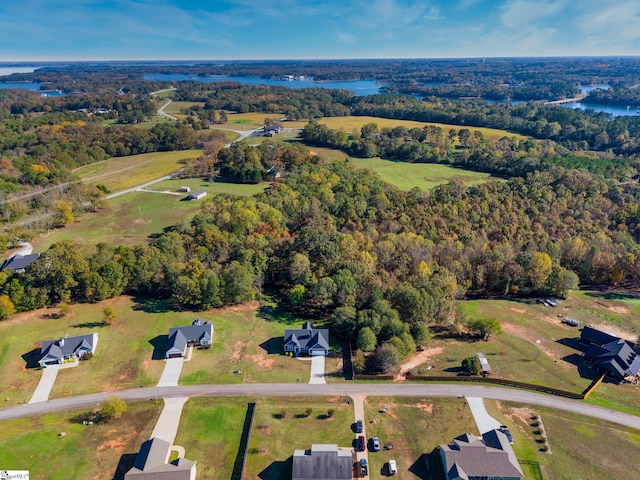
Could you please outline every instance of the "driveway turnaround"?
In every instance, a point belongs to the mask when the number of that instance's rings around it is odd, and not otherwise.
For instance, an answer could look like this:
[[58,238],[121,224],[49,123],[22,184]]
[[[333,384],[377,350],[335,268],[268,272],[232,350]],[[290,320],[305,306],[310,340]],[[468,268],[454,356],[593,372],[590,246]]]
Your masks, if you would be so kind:
[[311,356],[311,372],[310,377],[309,384],[326,384],[325,377],[325,355],[320,355],[316,356]]
[[[188,399],[188,397],[180,397],[176,398],[165,398],[164,401],[165,405],[163,409],[150,438],[159,438],[173,444],[176,437],[182,411],[185,403]],[[182,451],[183,457],[184,455],[184,451]]]
[[165,366],[161,377],[156,387],[161,387],[178,386],[178,382],[181,372],[183,365],[184,360],[183,356],[178,358],[171,358],[165,360]]
[[469,397],[465,397],[470,408],[479,431],[481,435],[489,431],[500,428],[500,424],[497,420],[490,416],[484,405],[483,398],[477,397]]
[[49,398],[49,396],[55,382],[60,365],[50,365],[43,369],[41,378],[35,391],[32,397],[28,403],[46,402]]

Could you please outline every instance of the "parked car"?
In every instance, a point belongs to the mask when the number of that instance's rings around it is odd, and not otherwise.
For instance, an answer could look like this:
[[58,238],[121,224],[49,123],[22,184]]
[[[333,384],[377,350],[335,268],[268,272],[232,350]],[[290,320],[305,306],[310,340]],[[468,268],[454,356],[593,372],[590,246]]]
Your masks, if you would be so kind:
[[363,421],[361,420],[357,420],[355,426],[355,432],[358,433],[362,433],[363,431]]
[[360,436],[357,438],[356,445],[356,450],[361,452],[366,450],[366,443],[365,438],[364,436]]
[[376,436],[375,436],[371,438],[371,441],[372,451],[379,452],[381,447],[380,445],[380,441],[378,437]]
[[360,474],[363,478],[364,477],[368,475],[368,469],[367,460],[364,458],[362,458],[359,463],[360,467]]
[[513,438],[511,433],[507,426],[503,425],[501,425],[499,429],[502,433],[504,433],[510,443],[513,444]]
[[393,475],[397,474],[397,468],[396,461],[394,460],[389,460],[388,465],[389,475]]

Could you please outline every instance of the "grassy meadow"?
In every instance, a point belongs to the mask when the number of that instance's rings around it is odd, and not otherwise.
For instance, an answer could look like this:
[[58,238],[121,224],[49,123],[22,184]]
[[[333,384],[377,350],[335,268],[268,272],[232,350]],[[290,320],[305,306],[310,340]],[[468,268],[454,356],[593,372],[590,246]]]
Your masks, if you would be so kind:
[[[170,180],[158,183],[148,187],[153,191],[134,192],[108,200],[105,207],[96,212],[85,214],[74,223],[64,228],[51,231],[45,235],[31,241],[37,251],[43,251],[55,242],[70,240],[88,243],[106,242],[131,246],[146,243],[155,235],[159,234],[166,228],[182,222],[188,222],[200,209],[203,202],[220,193],[249,196],[263,191],[269,184],[248,185],[224,183],[213,183],[197,178]],[[192,190],[205,189],[210,195],[201,201],[181,201],[186,194],[178,195],[178,191],[181,186],[189,186]]]
[[[539,463],[544,480],[560,480],[577,478],[587,480],[612,480],[629,477],[629,472],[635,471],[638,456],[640,452],[640,432],[617,425],[608,423],[595,419],[563,411],[490,400],[485,400],[485,404],[490,414],[499,421],[509,426],[514,439],[513,447],[518,459]],[[550,452],[540,452],[539,435],[534,433],[538,428],[531,426],[533,415],[539,415],[548,438]],[[525,469],[525,478],[536,478],[528,475]]]
[[384,181],[396,186],[402,190],[408,191],[416,187],[426,191],[430,190],[439,185],[447,182],[455,178],[462,179],[468,186],[483,183],[493,178],[490,174],[461,169],[450,166],[439,164],[413,163],[401,162],[377,158],[350,158],[349,162],[361,168],[366,168],[375,171]]
[[[297,397],[285,399],[268,398],[251,400],[257,402],[245,470],[246,478],[268,480],[278,480],[291,478],[292,458],[295,449],[309,449],[312,443],[321,444],[336,444],[340,447],[351,447],[354,437],[350,427],[354,420],[353,406],[343,397],[324,398],[320,397]],[[334,409],[334,415],[330,418],[324,417],[329,409]],[[307,407],[313,411],[310,415],[306,416]],[[280,416],[285,411],[285,417]]]
[[187,159],[195,159],[202,154],[202,150],[183,150],[168,152],[158,152],[121,157],[116,157],[77,168],[73,172],[78,175],[83,182],[90,185],[103,185],[111,191],[115,192],[136,186],[172,173],[181,168]]
[[[210,320],[214,325],[213,347],[208,350],[194,350],[191,361],[185,362],[180,380],[180,384],[262,382],[309,382],[310,363],[282,355],[281,346],[284,329],[300,326],[303,320],[284,315],[269,305],[259,307],[256,303],[235,308],[217,309],[204,312],[173,311],[168,301],[122,296],[93,305],[84,304],[74,305],[70,314],[62,318],[55,318],[56,309],[41,310],[18,314],[0,323],[0,381],[6,406],[24,403],[30,399],[41,376],[41,371],[34,368],[27,368],[27,358],[36,361],[42,341],[63,337],[67,333],[72,336],[96,332],[99,340],[97,349],[93,358],[74,367],[60,370],[51,393],[51,398],[156,385],[164,367],[163,359],[169,328],[178,325],[189,325],[195,317]],[[110,325],[104,325],[102,311],[105,305],[113,306],[119,317]],[[337,377],[338,361],[329,359],[327,371]]]
[[[138,451],[142,442],[149,438],[161,411],[163,403],[159,401],[149,401],[142,403],[129,403],[127,410],[122,416],[107,423],[85,426],[72,419],[91,410],[85,409],[6,421],[2,422],[0,440],[0,464],[3,470],[29,470],[31,478],[38,479],[57,480],[78,479],[83,478],[102,479],[123,478],[115,475],[121,462],[130,468],[133,457]],[[65,435],[59,436],[62,431]]]
[[[438,445],[451,442],[453,438],[464,433],[478,433],[472,414],[464,399],[452,398],[369,397],[365,400],[365,416],[367,437],[378,436],[382,446],[390,443],[395,447],[391,450],[384,449],[377,453],[368,452],[370,474],[376,479],[386,474],[386,462],[394,458],[398,466],[398,479],[406,479],[429,478],[438,479],[437,475],[427,477],[424,464],[429,455]],[[386,413],[379,413],[380,409],[386,409]],[[375,419],[375,424],[368,423]],[[435,458],[439,461],[439,455]]]

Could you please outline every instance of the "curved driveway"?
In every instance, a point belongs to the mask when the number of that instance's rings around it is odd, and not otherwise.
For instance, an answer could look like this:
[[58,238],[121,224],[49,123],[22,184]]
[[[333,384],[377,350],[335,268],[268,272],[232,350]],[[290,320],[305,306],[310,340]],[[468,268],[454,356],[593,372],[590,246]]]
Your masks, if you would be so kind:
[[162,387],[150,387],[72,397],[25,405],[0,410],[0,421],[57,411],[94,406],[105,400],[108,396],[117,395],[128,401],[163,398],[210,396],[247,397],[274,396],[330,396],[341,395],[443,397],[456,397],[469,396],[518,402],[573,412],[640,430],[640,417],[574,400],[521,390],[491,386],[473,386],[449,384],[414,384],[358,383],[341,384],[337,383],[322,385],[298,384],[245,384]]

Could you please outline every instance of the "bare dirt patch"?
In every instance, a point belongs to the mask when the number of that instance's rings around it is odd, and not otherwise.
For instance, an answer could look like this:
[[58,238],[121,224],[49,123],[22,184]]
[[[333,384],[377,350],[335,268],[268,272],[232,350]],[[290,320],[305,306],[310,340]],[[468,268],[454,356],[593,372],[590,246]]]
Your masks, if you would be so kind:
[[236,305],[220,308],[210,310],[206,313],[216,314],[220,314],[221,315],[227,312],[244,312],[248,311],[257,310],[261,305],[261,303],[257,301],[248,302]]
[[400,374],[396,376],[396,381],[402,381],[406,380],[406,373],[416,367],[426,362],[433,357],[440,355],[443,351],[445,347],[435,347],[427,349],[414,355],[410,358],[404,363],[400,367]]
[[424,412],[430,414],[433,412],[433,404],[423,404],[422,403],[414,405],[414,407],[419,409]]
[[604,323],[594,326],[598,329],[605,332],[618,337],[634,342],[637,340],[637,335],[627,332],[614,325],[604,322]]
[[552,358],[553,360],[558,361],[562,360],[562,357],[552,350],[546,347],[545,342],[539,342],[539,336],[536,332],[521,326],[508,323],[502,323],[502,330],[514,336],[535,344],[548,356]]
[[528,312],[524,309],[522,309],[511,307],[510,310],[516,313],[522,314],[526,314]]

